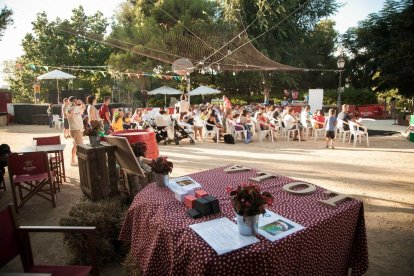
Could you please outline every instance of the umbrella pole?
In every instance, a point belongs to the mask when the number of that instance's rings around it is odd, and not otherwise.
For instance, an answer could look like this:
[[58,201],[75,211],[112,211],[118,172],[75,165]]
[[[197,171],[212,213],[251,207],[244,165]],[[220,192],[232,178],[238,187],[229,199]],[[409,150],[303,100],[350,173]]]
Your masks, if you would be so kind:
[[57,104],[59,104],[59,81],[60,80],[56,79],[57,83]]
[[164,94],[165,96],[165,101],[164,108],[166,108],[167,99],[166,96],[168,94]]

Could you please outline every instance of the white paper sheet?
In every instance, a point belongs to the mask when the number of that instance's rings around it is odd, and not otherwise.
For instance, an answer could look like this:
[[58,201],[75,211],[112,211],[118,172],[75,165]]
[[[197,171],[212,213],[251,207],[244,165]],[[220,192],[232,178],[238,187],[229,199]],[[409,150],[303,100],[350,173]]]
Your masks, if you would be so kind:
[[275,241],[285,237],[300,230],[304,229],[304,227],[296,223],[273,212],[266,209],[266,213],[264,215],[260,215],[259,220],[259,226],[258,233],[271,241]]
[[191,225],[189,227],[197,233],[201,237],[216,251],[218,255],[221,255],[254,243],[259,242],[259,240],[254,236],[244,236],[239,234],[238,229],[236,224],[231,221],[227,218],[221,218],[205,222]]
[[196,188],[198,188],[202,186],[197,182],[191,178],[186,176],[187,177],[182,177],[178,178],[170,179],[168,186],[173,192],[183,189],[187,191],[189,190],[193,190]]

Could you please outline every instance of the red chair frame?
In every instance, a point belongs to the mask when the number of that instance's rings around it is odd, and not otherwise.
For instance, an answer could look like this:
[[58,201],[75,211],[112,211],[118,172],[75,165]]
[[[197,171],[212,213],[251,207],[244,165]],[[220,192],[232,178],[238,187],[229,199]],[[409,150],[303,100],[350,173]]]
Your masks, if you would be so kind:
[[[22,207],[32,196],[37,195],[46,199],[52,202],[52,206],[56,208],[55,195],[55,186],[52,177],[52,173],[49,168],[48,156],[46,152],[29,152],[25,153],[12,153],[8,155],[8,166],[10,182],[11,185],[14,203],[16,213],[18,213],[18,208]],[[19,203],[17,199],[16,190],[16,186],[18,187]],[[50,186],[48,190],[45,190],[46,186]],[[25,191],[27,192],[26,194],[22,193]]]
[[[0,227],[0,267],[2,267],[17,256],[20,256],[23,267],[25,273],[50,273],[55,276],[64,275],[88,276],[90,271],[94,276],[98,276],[99,272],[97,267],[96,250],[96,227],[87,227],[43,226],[19,226],[16,221],[11,203],[4,210],[0,211],[0,223],[2,227]],[[29,234],[33,232],[51,232],[74,233],[79,233],[87,235],[88,249],[91,261],[91,266],[64,266],[42,265],[34,265],[34,263]]]
[[[60,187],[66,179],[65,171],[64,166],[63,153],[61,152],[56,152],[49,158],[50,167],[55,173],[56,181],[57,185],[56,189],[60,192]],[[59,136],[39,137],[35,137],[32,139],[37,141],[37,146],[54,145],[60,145],[61,143],[60,136],[58,135]]]

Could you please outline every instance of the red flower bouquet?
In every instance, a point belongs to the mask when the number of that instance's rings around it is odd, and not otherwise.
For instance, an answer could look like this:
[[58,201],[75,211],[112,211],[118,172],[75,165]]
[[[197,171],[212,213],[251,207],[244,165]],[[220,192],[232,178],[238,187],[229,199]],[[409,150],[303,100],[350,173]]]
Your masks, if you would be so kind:
[[239,186],[235,189],[228,188],[226,189],[230,196],[233,204],[234,211],[239,215],[245,218],[249,216],[253,216],[265,213],[265,205],[271,205],[274,199],[272,195],[268,192],[261,192],[259,187],[254,184],[247,184]]

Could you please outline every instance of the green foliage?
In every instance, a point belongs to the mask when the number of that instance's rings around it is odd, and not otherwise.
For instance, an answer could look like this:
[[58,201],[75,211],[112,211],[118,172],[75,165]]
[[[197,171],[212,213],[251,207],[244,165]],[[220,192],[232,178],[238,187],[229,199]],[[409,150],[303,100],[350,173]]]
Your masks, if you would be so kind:
[[[265,35],[254,41],[254,45],[268,57],[286,64],[308,68],[336,68],[336,59],[332,57],[337,37],[333,22],[328,20],[319,21],[333,13],[338,7],[334,0],[322,1],[311,0],[292,16],[284,19],[304,2],[297,0],[288,0],[270,5],[274,1],[264,0],[257,1],[245,0],[212,1],[206,0],[184,0],[153,1],[137,0],[124,3],[119,11],[110,37],[119,41],[127,42],[133,49],[138,49],[149,55],[157,55],[156,50],[161,48],[159,44],[165,34],[185,37],[192,34],[182,26],[187,26],[194,34],[203,38],[207,43],[211,43],[219,37],[226,37],[225,41],[229,40],[245,26],[249,25],[257,16],[258,18],[248,30],[249,37],[253,38],[284,20],[281,24]],[[229,72],[222,72],[217,75],[207,74],[203,75],[196,72],[191,75],[192,86],[205,85],[216,87],[221,90],[227,95],[245,100],[250,98],[252,94],[261,96],[259,103],[263,101],[262,91],[266,88],[270,88],[271,94],[278,94],[286,88],[306,89],[313,87],[331,88],[336,86],[337,76],[333,73],[322,74],[311,72],[302,73],[286,72],[274,72],[270,74],[257,72],[238,72],[236,76]],[[111,55],[109,63],[114,68],[121,70],[136,70],[149,71],[157,66],[161,66],[164,72],[171,70],[169,65],[134,53],[117,50]],[[142,78],[134,81],[141,91],[150,90],[151,82]],[[167,51],[179,53],[184,51],[183,47],[191,46],[172,42]],[[182,24],[176,22],[172,17],[178,19]],[[149,101],[161,102],[157,99]]]
[[[86,32],[93,35],[98,39],[103,39],[108,25],[107,21],[100,12],[90,16],[86,15],[81,5],[72,11],[72,16],[70,20],[62,20],[58,18],[50,22],[45,12],[39,13],[36,19],[32,24],[33,28],[33,32],[26,35],[22,42],[24,54],[17,62],[23,64],[32,64],[52,66],[99,66],[106,65],[110,54],[111,50],[99,42],[95,42],[79,36],[75,36],[64,32],[61,30],[69,29]],[[18,100],[25,100],[32,97],[29,88],[34,84],[34,77],[46,72],[39,69],[33,70],[25,67],[19,70],[14,69],[9,66],[6,73],[7,79]],[[68,71],[78,77],[71,82],[70,88],[75,89],[82,88],[90,90],[94,93],[104,93],[110,91],[111,80],[109,76],[104,76],[100,73],[96,72]],[[52,81],[42,81],[42,91],[43,97],[51,89],[56,90],[56,83]],[[59,84],[63,86],[68,85],[67,81],[63,81]],[[28,72],[19,72],[23,70]],[[29,74],[32,78],[28,78]]]
[[387,0],[384,5],[383,9],[378,13],[369,15],[368,19],[358,23],[358,27],[349,29],[343,38],[343,42],[346,48],[351,54],[349,62],[347,62],[347,75],[351,76],[351,82],[356,87],[373,87],[376,92],[392,89],[398,89],[400,94],[409,97],[414,96],[414,58],[412,51],[414,44],[414,5],[411,0],[395,1]]
[[[341,99],[342,103],[346,104],[355,105],[374,104],[378,103],[377,96],[375,92],[370,89],[366,88],[358,88],[350,87],[345,89],[341,95]],[[338,94],[337,89],[330,89],[324,91],[324,105],[336,105]]]
[[[69,212],[69,216],[65,217],[60,220],[60,225],[65,226],[96,226],[96,242],[98,262],[100,266],[113,262],[122,260],[127,252],[126,246],[121,243],[118,239],[123,220],[124,213],[127,209],[127,206],[122,205],[119,198],[112,198],[109,200],[102,200],[98,202],[93,202],[85,198],[74,204]],[[68,251],[72,258],[71,263],[78,264],[90,264],[87,247],[87,238],[81,234],[68,233],[63,237]]]
[[7,27],[7,26],[13,24],[13,18],[12,20],[13,11],[8,8],[5,6],[0,12],[0,41],[4,31]]

